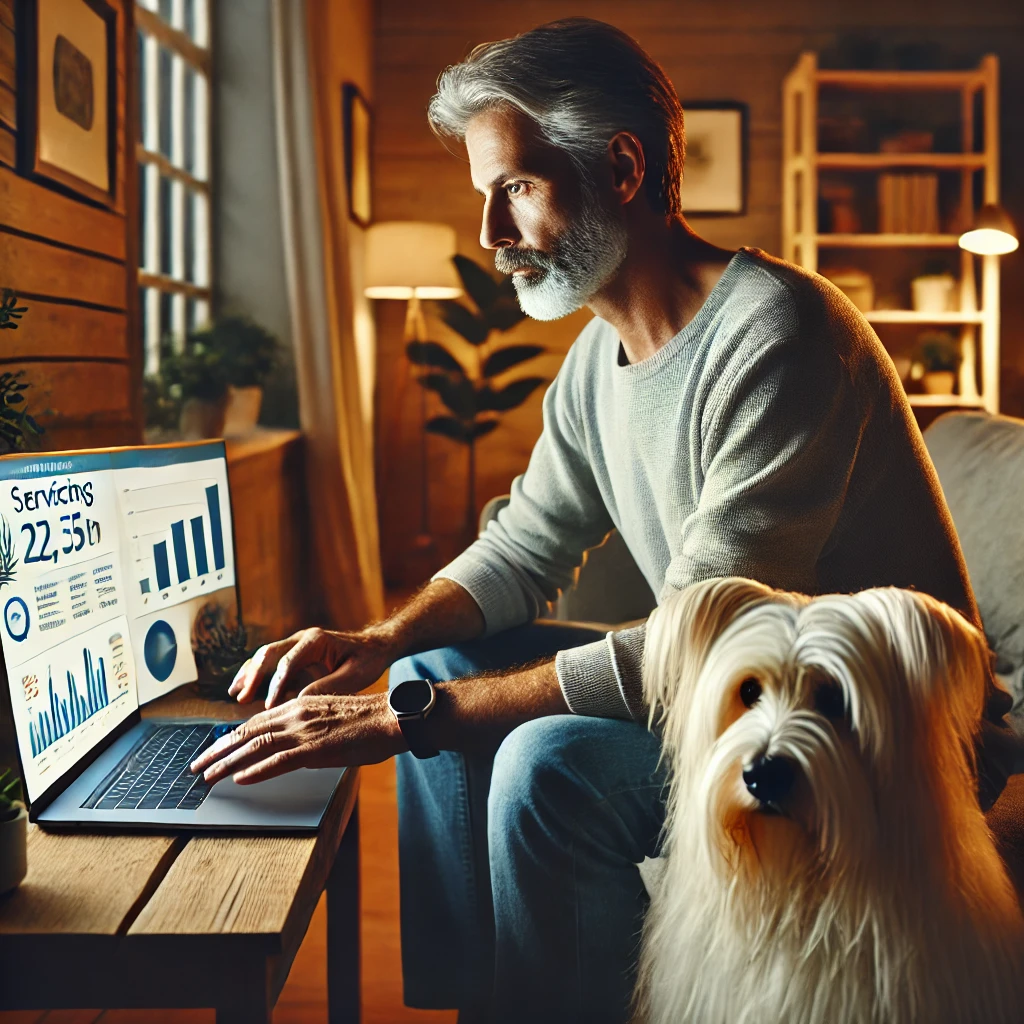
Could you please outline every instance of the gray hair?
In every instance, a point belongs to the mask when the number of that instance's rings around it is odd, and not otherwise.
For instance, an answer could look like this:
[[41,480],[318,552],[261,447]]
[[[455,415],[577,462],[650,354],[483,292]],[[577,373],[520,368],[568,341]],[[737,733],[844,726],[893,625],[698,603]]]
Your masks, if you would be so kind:
[[447,67],[438,79],[437,89],[428,106],[428,118],[435,134],[464,139],[469,121],[481,111],[503,103],[509,103],[535,122],[546,141],[566,152],[585,177],[605,153],[609,141],[619,131],[631,131],[643,145],[646,165],[644,189],[652,208],[670,215],[681,213],[680,195],[685,147],[683,113],[677,93],[662,68],[627,34],[608,24],[588,18],[570,18],[549,23],[517,36],[476,46],[462,63]]

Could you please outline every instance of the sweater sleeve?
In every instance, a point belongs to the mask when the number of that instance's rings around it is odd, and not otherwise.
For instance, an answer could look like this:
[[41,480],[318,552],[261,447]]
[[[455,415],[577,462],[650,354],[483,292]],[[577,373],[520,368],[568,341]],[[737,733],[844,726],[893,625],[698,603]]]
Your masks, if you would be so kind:
[[578,354],[574,344],[543,398],[543,427],[525,472],[513,480],[509,502],[465,551],[431,577],[452,579],[466,589],[478,604],[485,618],[485,637],[533,620],[573,582],[586,550],[600,543],[613,526],[591,468],[580,420],[575,377]]
[[[697,507],[684,521],[659,599],[661,604],[671,593],[700,580],[729,575],[746,576],[780,588],[814,593],[817,565],[836,526],[859,447],[864,421],[846,366],[831,346],[798,337],[767,338],[755,329],[738,338],[720,362],[710,361],[705,373],[708,383],[692,429],[700,430],[700,465],[693,469],[701,483]],[[555,662],[570,706],[577,714],[645,718],[641,669],[646,629],[645,625],[609,632],[602,641],[560,652]]]

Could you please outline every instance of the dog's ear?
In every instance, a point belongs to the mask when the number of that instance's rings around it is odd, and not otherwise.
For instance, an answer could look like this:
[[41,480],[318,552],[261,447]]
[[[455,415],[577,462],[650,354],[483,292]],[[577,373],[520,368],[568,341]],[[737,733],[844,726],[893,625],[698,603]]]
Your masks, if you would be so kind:
[[741,577],[722,577],[692,584],[675,593],[653,611],[648,619],[642,663],[644,697],[649,709],[649,724],[662,717],[676,698],[688,699],[711,646],[724,629],[744,610],[776,593],[769,586]]
[[986,685],[990,671],[990,654],[985,636],[957,611],[927,594],[895,588],[880,588],[857,595],[882,610],[887,629],[891,656],[899,663],[908,686],[912,713],[936,717],[928,713],[934,711],[951,724],[958,739],[968,745],[977,731],[984,708]]

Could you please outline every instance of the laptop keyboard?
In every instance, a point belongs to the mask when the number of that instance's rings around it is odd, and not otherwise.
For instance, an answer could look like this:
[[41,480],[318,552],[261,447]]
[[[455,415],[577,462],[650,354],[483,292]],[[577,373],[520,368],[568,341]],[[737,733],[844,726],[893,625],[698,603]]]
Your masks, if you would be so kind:
[[174,810],[194,810],[200,806],[212,788],[200,775],[193,775],[189,767],[193,760],[217,738],[237,723],[226,725],[204,722],[193,725],[189,723],[160,726],[142,738],[115,769],[102,782],[81,806],[101,810]]

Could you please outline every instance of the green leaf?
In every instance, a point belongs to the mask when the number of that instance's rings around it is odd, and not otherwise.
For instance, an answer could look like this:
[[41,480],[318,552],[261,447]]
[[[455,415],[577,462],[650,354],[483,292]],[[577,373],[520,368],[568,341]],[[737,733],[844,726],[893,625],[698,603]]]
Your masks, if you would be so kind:
[[445,300],[439,303],[442,321],[472,345],[477,346],[483,343],[489,335],[491,328],[484,316],[474,312],[462,303],[452,300]]
[[546,378],[536,377],[528,377],[514,381],[496,392],[488,388],[485,401],[481,399],[480,406],[481,410],[501,412],[510,410],[519,406],[540,386],[547,383]]
[[420,383],[425,387],[437,393],[448,409],[461,419],[471,421],[475,415],[477,406],[477,398],[476,391],[471,381],[464,377],[455,379],[445,374],[429,374],[419,379]]
[[475,440],[490,433],[499,426],[499,421],[495,419],[486,419],[475,422],[471,429],[471,438]]
[[406,350],[407,357],[414,365],[431,367],[444,370],[465,376],[465,371],[456,358],[442,345],[434,341],[412,342],[407,343]]
[[426,423],[424,428],[427,432],[448,438],[464,444],[469,443],[469,437],[465,426],[460,420],[446,416],[439,416],[431,419]]
[[484,378],[491,378],[546,351],[544,347],[533,344],[524,344],[522,345],[509,345],[495,351],[487,358],[483,366],[482,371]]
[[499,282],[486,270],[474,261],[462,255],[455,255],[453,260],[466,292],[474,302],[481,312],[486,312],[494,303],[498,297],[499,289]]
[[493,330],[507,331],[524,320],[526,316],[515,299],[508,301],[503,299],[488,312],[488,322]]

